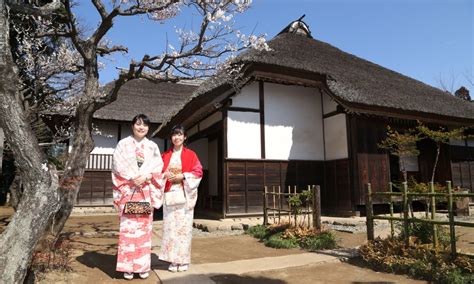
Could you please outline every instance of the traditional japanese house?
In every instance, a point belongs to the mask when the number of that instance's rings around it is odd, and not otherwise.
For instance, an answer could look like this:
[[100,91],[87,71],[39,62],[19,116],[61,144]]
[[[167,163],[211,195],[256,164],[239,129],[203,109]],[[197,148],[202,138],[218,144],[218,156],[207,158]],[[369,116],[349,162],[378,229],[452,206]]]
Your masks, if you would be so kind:
[[[81,206],[88,205],[112,205],[112,187],[111,176],[112,154],[119,140],[132,134],[131,121],[136,114],[145,113],[151,120],[150,134],[158,128],[167,116],[173,113],[192,93],[196,88],[196,84],[154,83],[144,79],[137,79],[126,83],[120,90],[116,101],[102,108],[95,113],[93,122],[94,128],[93,138],[95,143],[95,147],[90,155],[82,184],[78,196],[77,205]],[[153,138],[162,151],[166,146],[166,140],[158,138]]]
[[[329,44],[313,38],[307,25],[302,21],[294,21],[268,42],[271,50],[247,50],[235,59],[239,76],[232,76],[222,73],[200,85],[190,98],[183,102],[168,120],[164,121],[155,133],[158,138],[165,138],[174,124],[182,124],[187,128],[189,147],[197,152],[205,169],[205,178],[200,186],[199,208],[226,217],[255,214],[262,214],[262,194],[264,186],[280,186],[317,184],[321,186],[323,213],[356,214],[365,203],[365,185],[370,181],[376,191],[384,191],[389,181],[399,179],[399,160],[376,146],[386,135],[386,126],[390,125],[398,130],[416,126],[416,120],[435,126],[456,127],[474,124],[474,104],[460,99],[431,86],[345,52]],[[474,173],[474,141],[456,141],[453,146],[443,147],[437,172],[437,181],[451,180],[464,187],[472,188]],[[422,154],[412,159],[408,171],[422,181],[430,180],[435,148],[428,140],[417,145]]]

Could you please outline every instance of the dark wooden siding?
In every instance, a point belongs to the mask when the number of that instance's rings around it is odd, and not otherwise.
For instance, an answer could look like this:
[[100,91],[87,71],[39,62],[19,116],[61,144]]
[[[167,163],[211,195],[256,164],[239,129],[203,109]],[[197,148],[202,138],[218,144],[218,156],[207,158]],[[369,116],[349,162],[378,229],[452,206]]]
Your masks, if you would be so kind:
[[450,145],[451,165],[451,169],[453,186],[456,187],[458,186],[464,189],[468,189],[472,192],[474,192],[474,147],[462,146],[458,146]]
[[[370,182],[373,190],[378,192],[383,191],[387,191],[390,180],[389,169],[389,160],[387,154],[376,154],[358,153],[357,156],[359,179],[358,190],[359,194],[358,197],[358,204],[365,204],[366,192],[366,185]],[[375,203],[380,200],[374,199]]]
[[228,159],[225,163],[227,175],[226,181],[227,189],[227,203],[226,214],[262,213],[262,205],[263,201],[262,196],[264,186],[281,186],[282,190],[287,190],[287,186],[297,185],[300,192],[307,184],[323,184],[324,168],[324,162],[320,161],[279,161],[257,160],[244,160]]
[[77,201],[77,205],[95,205],[99,206],[104,205],[112,205],[112,188],[111,171],[85,171],[83,180],[78,194]]
[[378,145],[386,136],[386,129],[387,121],[371,117],[350,115],[351,135],[351,142],[354,173],[353,189],[354,191],[352,197],[353,201],[353,205],[361,205],[365,204],[366,188],[366,184],[370,182],[374,191],[385,191],[390,180],[390,173],[389,158],[388,154],[379,148]]
[[321,189],[321,202],[323,212],[331,213],[344,211],[345,212],[352,210],[351,192],[350,169],[350,159],[340,159],[342,160],[326,161],[325,163],[324,174],[324,183]]

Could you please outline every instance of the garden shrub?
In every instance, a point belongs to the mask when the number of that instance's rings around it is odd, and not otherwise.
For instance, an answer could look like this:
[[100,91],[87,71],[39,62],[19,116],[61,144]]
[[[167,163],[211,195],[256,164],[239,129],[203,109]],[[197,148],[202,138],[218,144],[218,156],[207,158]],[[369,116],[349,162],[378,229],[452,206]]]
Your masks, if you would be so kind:
[[360,254],[363,260],[371,267],[377,270],[394,273],[398,273],[407,274],[414,278],[422,279],[444,283],[469,283],[474,280],[472,275],[474,271],[474,260],[464,256],[459,256],[453,259],[448,251],[442,250],[433,250],[431,246],[426,244],[420,244],[415,242],[416,238],[410,238],[410,246],[406,247],[402,240],[394,238],[389,238],[385,239],[378,239],[360,247]]
[[324,249],[332,249],[337,246],[335,236],[331,232],[327,231],[318,232],[317,230],[311,228],[297,227],[290,227],[290,224],[283,224],[279,225],[272,225],[268,227],[261,225],[250,227],[247,231],[247,233],[263,241],[265,245],[274,248],[301,248],[313,251]]

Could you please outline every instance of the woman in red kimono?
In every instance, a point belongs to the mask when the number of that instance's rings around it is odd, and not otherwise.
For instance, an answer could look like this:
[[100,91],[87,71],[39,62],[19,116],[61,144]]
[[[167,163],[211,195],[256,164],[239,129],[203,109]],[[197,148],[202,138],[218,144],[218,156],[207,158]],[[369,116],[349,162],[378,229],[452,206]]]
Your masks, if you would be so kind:
[[[186,137],[185,128],[179,125],[174,127],[171,132],[171,139],[173,147],[162,154],[164,164],[163,169],[163,175],[166,180],[164,191],[163,216],[163,234],[160,251],[159,258],[170,263],[169,270],[173,272],[181,271],[187,271],[190,263],[192,231],[194,209],[197,199],[197,190],[202,177],[202,166],[195,152],[183,146]],[[171,202],[170,196],[176,194],[184,195],[183,202]]]
[[124,278],[129,280],[133,279],[133,273],[138,273],[142,279],[149,277],[151,257],[151,242],[153,214],[124,214],[123,211],[126,201],[149,201],[153,207],[158,208],[162,206],[162,196],[159,183],[162,182],[162,169],[163,163],[158,146],[146,138],[149,128],[150,122],[147,116],[140,114],[133,118],[132,123],[133,135],[120,140],[113,154],[112,176],[113,186],[114,206],[119,210],[120,220],[120,228],[116,271],[124,272]]

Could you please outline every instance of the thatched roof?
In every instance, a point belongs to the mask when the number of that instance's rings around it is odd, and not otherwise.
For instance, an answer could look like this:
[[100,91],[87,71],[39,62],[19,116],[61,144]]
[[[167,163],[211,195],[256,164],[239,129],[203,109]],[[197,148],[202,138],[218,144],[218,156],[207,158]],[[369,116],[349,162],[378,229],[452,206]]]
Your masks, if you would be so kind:
[[[331,45],[300,33],[282,32],[268,42],[271,51],[248,50],[237,57],[236,61],[249,65],[254,64],[270,66],[275,70],[282,69],[290,69],[313,73],[315,77],[323,75],[329,90],[336,100],[347,108],[366,109],[368,108],[400,113],[407,112],[414,114],[422,119],[426,115],[435,115],[449,120],[449,118],[466,119],[472,123],[474,119],[474,104],[462,100],[429,85],[343,51]],[[172,117],[177,115],[190,105],[189,102],[203,96],[214,96],[218,95],[214,90],[230,87],[228,78],[224,76],[218,76],[203,83]],[[195,104],[191,108],[196,109]]]
[[150,119],[152,123],[162,123],[170,115],[178,111],[184,101],[196,90],[197,86],[193,85],[166,82],[158,83],[154,83],[144,79],[137,79],[128,82],[122,86],[118,94],[117,100],[95,112],[94,118],[98,119],[124,121],[131,121],[134,116],[139,113],[146,114]]
[[243,55],[242,60],[246,62],[262,63],[303,70],[325,75],[327,79],[326,83],[333,94],[343,102],[373,106],[386,107],[403,111],[414,111],[463,118],[474,119],[474,105],[459,99],[443,91],[411,78],[345,52],[326,43],[295,34],[287,33],[279,35],[268,43],[273,50],[268,52],[260,52],[253,50]]

